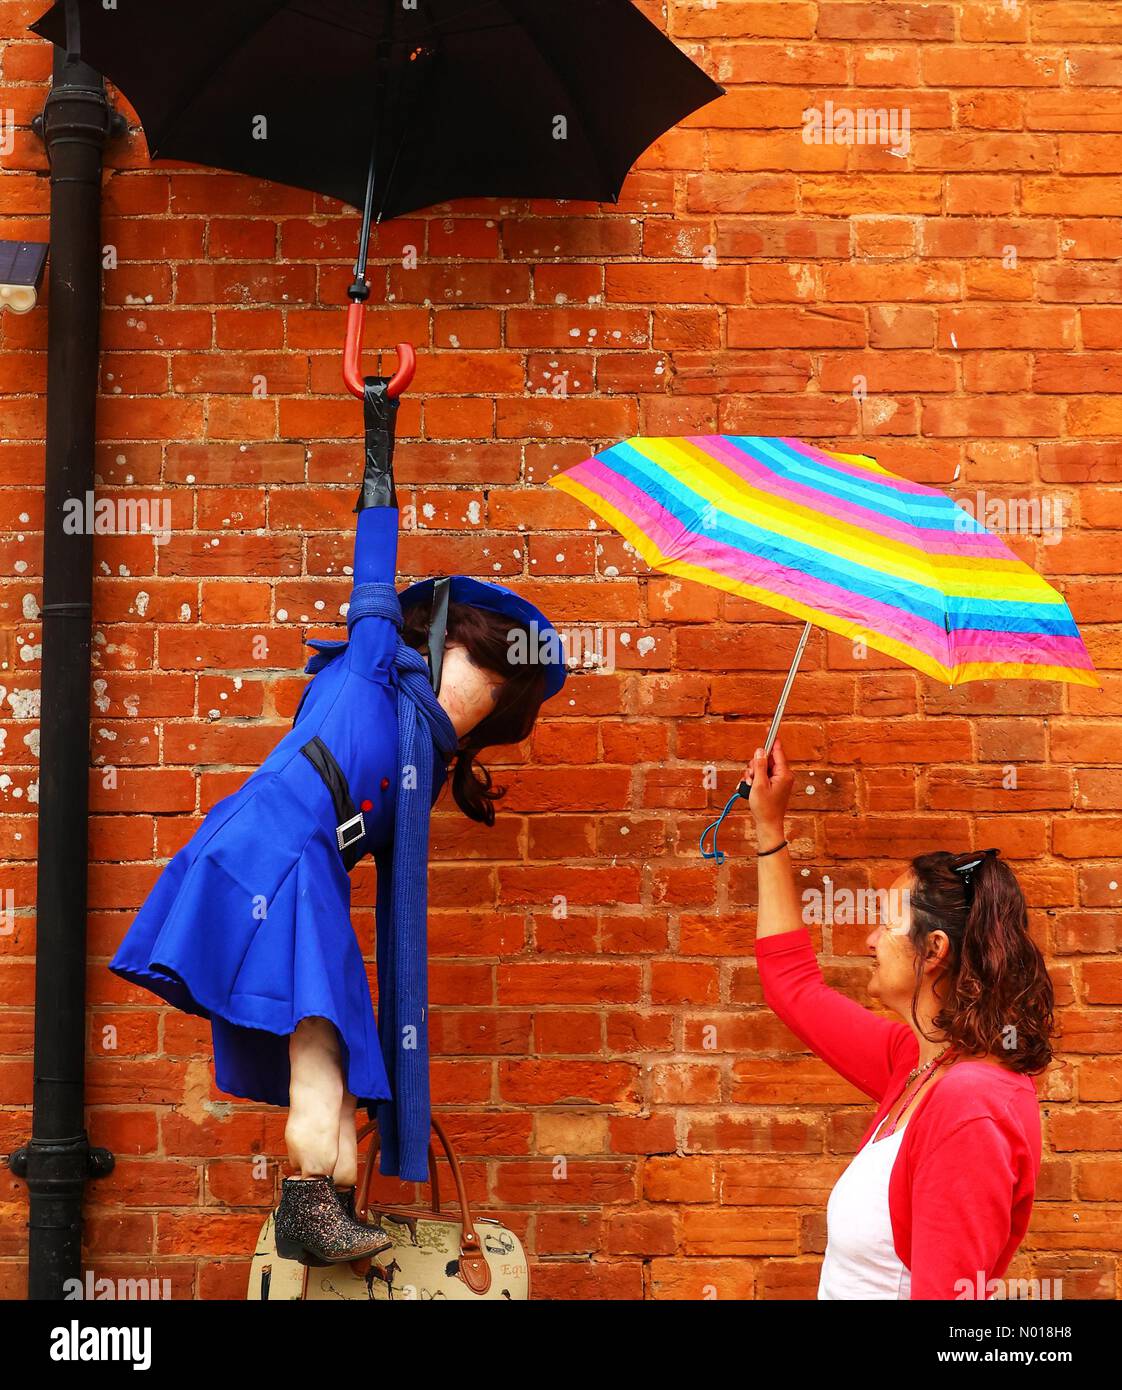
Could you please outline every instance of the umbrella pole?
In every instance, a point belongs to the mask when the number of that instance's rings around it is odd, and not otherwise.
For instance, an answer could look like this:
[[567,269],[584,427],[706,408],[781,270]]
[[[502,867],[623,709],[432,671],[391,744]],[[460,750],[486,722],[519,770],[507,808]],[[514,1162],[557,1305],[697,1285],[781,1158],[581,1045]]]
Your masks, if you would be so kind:
[[812,624],[808,621],[805,626],[795,651],[790,668],[771,723],[764,746],[765,758],[771,752],[793,683],[812,629]]
[[372,221],[376,170],[376,137],[372,142],[368,170],[361,226],[354,270],[354,280],[348,292],[353,301],[363,302],[369,297],[369,286],[366,280],[366,272],[370,234]]

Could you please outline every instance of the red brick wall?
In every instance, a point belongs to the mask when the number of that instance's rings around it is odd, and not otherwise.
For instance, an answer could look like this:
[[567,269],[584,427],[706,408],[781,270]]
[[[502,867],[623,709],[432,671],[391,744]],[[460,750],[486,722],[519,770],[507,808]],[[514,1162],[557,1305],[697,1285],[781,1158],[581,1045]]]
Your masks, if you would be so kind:
[[[752,955],[754,876],[742,815],[729,824],[725,869],[698,861],[697,836],[760,736],[798,628],[753,605],[656,577],[544,479],[608,442],[635,432],[787,433],[868,452],[908,478],[998,498],[1063,497],[1072,520],[1058,545],[1022,537],[1015,547],[1066,592],[1104,680],[1101,693],[1033,683],[946,689],[819,632],[810,645],[785,729],[798,776],[792,844],[807,885],[866,886],[921,848],[997,843],[1018,868],[1063,1006],[1062,1055],[1044,1081],[1045,1160],[1033,1226],[1013,1270],[1063,1277],[1066,1295],[1117,1296],[1122,1173],[1122,984],[1118,881],[1122,876],[1122,267],[1122,10],[1097,3],[719,3],[642,6],[728,88],[728,95],[642,157],[617,207],[470,201],[397,220],[380,232],[368,340],[417,343],[421,366],[400,414],[399,491],[419,512],[401,547],[402,576],[461,570],[513,583],[557,618],[626,631],[614,673],[573,679],[525,748],[500,759],[510,798],[489,833],[440,805],[431,866],[435,1094],[465,1154],[472,1192],[526,1234],[539,1295],[562,1297],[811,1297],[823,1245],[825,1198],[868,1118],[862,1098],[805,1055],[762,1006]],[[89,1192],[90,1262],[99,1273],[157,1271],[184,1297],[240,1296],[269,1190],[250,1156],[282,1154],[282,1115],[215,1092],[206,1029],[112,978],[103,966],[166,859],[285,731],[300,689],[303,637],[330,624],[346,594],[360,411],[339,385],[339,352],[356,214],[311,195],[175,165],[150,168],[135,127],[106,175],[104,239],[120,260],[106,275],[97,471],[105,494],[169,498],[175,538],[157,551],[147,537],[98,538],[90,893],[90,1134],[117,1153],[117,1171]],[[46,318],[0,316],[4,775],[0,835],[15,929],[0,938],[0,1149],[27,1137],[33,980],[35,599],[39,591]],[[0,237],[48,237],[45,157],[26,127],[45,97],[50,53],[22,31],[40,5],[0,2],[0,102],[23,126],[0,166]],[[834,105],[909,109],[910,150],[805,144],[802,111]],[[22,1289],[23,1186],[0,1176],[3,1292]],[[837,927],[823,940],[831,979],[862,998],[864,929]],[[372,872],[356,873],[356,930],[371,942]],[[719,764],[719,790],[702,787],[708,762]]]

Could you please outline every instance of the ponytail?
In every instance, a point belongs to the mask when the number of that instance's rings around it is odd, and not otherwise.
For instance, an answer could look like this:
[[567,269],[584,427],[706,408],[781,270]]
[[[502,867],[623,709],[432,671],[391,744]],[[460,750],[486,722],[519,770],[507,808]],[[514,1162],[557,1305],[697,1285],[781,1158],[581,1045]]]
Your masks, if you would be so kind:
[[451,781],[453,798],[466,816],[490,827],[495,821],[495,803],[506,794],[506,787],[494,787],[490,772],[481,764],[475,763],[476,748],[461,748],[456,754]]
[[936,985],[940,1008],[931,1025],[962,1052],[1001,1055],[1013,1071],[1033,1074],[1044,1070],[1052,1058],[1050,1038],[1054,1030],[1054,994],[1042,954],[1029,934],[1027,905],[1016,877],[994,850],[954,856],[941,850],[912,860],[911,939],[917,953],[917,984],[913,1002],[913,1020],[919,989],[919,970],[931,931],[943,931],[950,944],[945,973]]

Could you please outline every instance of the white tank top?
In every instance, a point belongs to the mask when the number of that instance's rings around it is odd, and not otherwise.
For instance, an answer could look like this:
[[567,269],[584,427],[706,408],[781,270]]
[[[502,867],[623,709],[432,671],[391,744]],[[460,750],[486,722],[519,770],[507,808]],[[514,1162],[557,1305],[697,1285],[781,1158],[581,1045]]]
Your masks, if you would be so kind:
[[885,1138],[865,1143],[842,1174],[830,1195],[827,1208],[827,1246],[817,1295],[820,1300],[906,1300],[910,1298],[910,1274],[895,1252],[890,1216],[888,1194],[890,1176],[907,1124]]

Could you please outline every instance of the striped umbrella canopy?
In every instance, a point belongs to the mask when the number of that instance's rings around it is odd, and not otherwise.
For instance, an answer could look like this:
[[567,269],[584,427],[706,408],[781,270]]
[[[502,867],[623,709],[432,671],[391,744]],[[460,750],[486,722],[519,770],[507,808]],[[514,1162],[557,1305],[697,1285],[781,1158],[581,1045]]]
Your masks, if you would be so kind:
[[868,456],[826,451],[796,439],[738,436],[629,438],[548,481],[585,504],[614,528],[656,569],[739,595],[801,618],[810,623],[866,644],[950,685],[993,678],[1042,679],[1094,686],[1100,684],[1064,597],[942,491],[893,475]]

